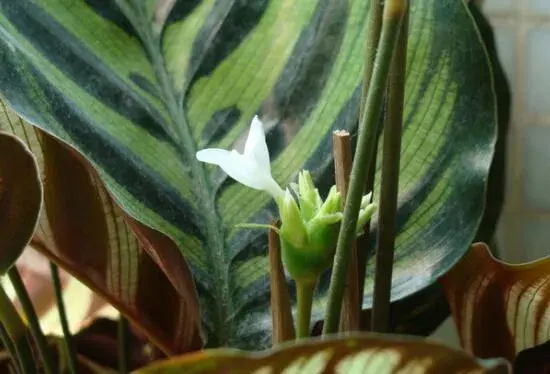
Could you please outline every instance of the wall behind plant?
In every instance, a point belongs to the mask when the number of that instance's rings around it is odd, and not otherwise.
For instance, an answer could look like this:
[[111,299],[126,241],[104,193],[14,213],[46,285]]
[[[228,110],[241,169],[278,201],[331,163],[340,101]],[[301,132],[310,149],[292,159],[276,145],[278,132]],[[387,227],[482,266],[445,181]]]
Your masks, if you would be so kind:
[[513,262],[523,262],[550,255],[550,60],[550,0],[485,0],[483,8],[495,30],[495,37],[499,55],[510,83],[512,94],[512,120],[508,139],[507,182],[506,199],[497,233],[497,241],[501,256],[506,260]]
[[[512,93],[512,118],[508,135],[505,202],[497,230],[496,239],[499,255],[504,260],[515,263],[528,261],[550,255],[550,0],[486,0],[482,2],[483,10],[493,27],[498,54],[509,82]],[[452,321],[448,318],[432,336],[454,346],[459,346],[458,337]]]

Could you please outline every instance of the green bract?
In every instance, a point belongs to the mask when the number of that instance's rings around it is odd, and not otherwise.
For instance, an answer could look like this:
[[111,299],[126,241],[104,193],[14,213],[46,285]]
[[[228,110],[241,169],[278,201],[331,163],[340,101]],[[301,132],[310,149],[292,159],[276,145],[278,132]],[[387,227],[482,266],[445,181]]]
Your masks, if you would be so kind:
[[[280,230],[282,258],[286,269],[295,280],[312,282],[317,280],[321,273],[331,266],[338,234],[339,223],[342,217],[342,201],[341,196],[334,185],[330,190],[324,203],[316,189],[310,174],[306,169],[299,174],[298,185],[292,186],[298,199],[299,205],[287,188],[284,195],[276,199],[280,211],[281,225]],[[370,219],[376,208],[375,204],[370,203],[371,194],[367,194],[363,198],[357,226],[357,234],[361,233],[364,225]]]

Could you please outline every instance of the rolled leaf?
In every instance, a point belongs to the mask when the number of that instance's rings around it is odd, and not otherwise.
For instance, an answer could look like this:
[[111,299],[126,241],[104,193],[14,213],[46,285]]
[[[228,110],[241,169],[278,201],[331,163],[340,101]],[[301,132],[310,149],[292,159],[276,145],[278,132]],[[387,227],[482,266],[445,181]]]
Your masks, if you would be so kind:
[[232,350],[207,350],[156,363],[137,371],[136,374],[168,374],[172,373],[201,374],[213,374],[229,372],[233,374],[256,373],[305,373],[309,374],[334,373],[378,373],[382,374],[413,373],[425,374],[432,373],[510,373],[508,364],[503,360],[494,360],[480,361],[460,351],[427,341],[387,335],[357,335],[352,337],[311,340],[305,343],[283,345],[272,351],[259,354],[249,353]]
[[[299,169],[308,168],[324,193],[332,183],[330,140],[333,129],[346,129],[355,134],[361,89],[364,34],[368,3],[362,0],[168,1],[97,1],[31,0],[23,2],[0,0],[0,90],[14,110],[34,124],[74,147],[91,162],[117,202],[134,219],[171,237],[191,267],[200,297],[202,320],[209,346],[233,346],[258,349],[271,343],[266,232],[238,229],[234,225],[247,222],[268,223],[273,218],[275,205],[267,195],[234,183],[218,170],[197,162],[195,152],[204,147],[241,148],[250,121],[255,113],[265,122],[274,178],[283,186],[294,180]],[[495,142],[495,99],[488,59],[480,35],[465,3],[453,0],[413,1],[411,9],[398,220],[399,227],[392,295],[396,302],[432,284],[463,255],[473,238],[482,214],[485,184]],[[314,307],[314,318],[322,316],[328,277],[323,277]],[[363,309],[372,306],[372,273],[367,271]]]
[[441,279],[463,347],[469,352],[479,357],[504,357],[513,362],[519,352],[546,342],[550,340],[550,257],[529,263],[516,265],[501,262],[492,256],[487,246],[482,243],[476,243],[464,258],[447,274]]
[[37,165],[34,157],[24,143],[11,134],[0,132],[0,275],[4,274],[14,263],[21,254],[32,236],[36,226],[42,203],[42,188]]

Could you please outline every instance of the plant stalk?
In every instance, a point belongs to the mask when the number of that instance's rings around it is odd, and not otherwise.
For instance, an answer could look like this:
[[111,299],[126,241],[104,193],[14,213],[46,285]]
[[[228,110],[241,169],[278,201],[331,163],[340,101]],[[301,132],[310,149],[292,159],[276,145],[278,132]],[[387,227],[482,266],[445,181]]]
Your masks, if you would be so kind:
[[0,320],[7,334],[11,340],[15,348],[21,370],[25,374],[37,374],[37,370],[35,364],[31,348],[27,339],[27,330],[25,325],[2,286],[0,284]]
[[53,374],[56,372],[54,362],[51,355],[50,348],[40,325],[39,320],[29,295],[25,287],[22,279],[16,266],[12,266],[7,274],[15,290],[18,299],[21,305],[24,314],[28,322],[30,331],[42,359],[43,368],[46,374]]
[[[287,341],[295,340],[295,333],[291,309],[290,298],[287,282],[284,273],[281,257],[279,237],[275,230],[270,229],[268,233],[268,244],[269,264],[270,280],[271,298],[270,302],[271,306],[273,331],[272,338],[272,346]],[[278,224],[276,221],[271,224],[277,228]]]
[[[360,327],[360,316],[359,291],[357,253],[357,248],[355,240],[352,245],[342,307],[340,325],[340,331],[358,331]],[[335,178],[337,189],[340,193],[342,197],[342,204],[344,206],[348,188],[352,162],[351,139],[349,132],[345,131],[335,131],[333,134],[333,151],[335,170]]]
[[380,37],[382,22],[382,16],[383,6],[381,0],[369,0],[369,8],[366,33],[365,46],[365,53],[363,71],[363,83],[361,100],[359,108],[359,123],[362,123],[367,96],[371,81],[375,59]]
[[310,334],[310,327],[313,296],[316,285],[316,282],[300,281],[296,281],[297,303],[297,339],[301,339],[308,338]]
[[14,344],[3,325],[0,322],[0,343],[1,341],[4,348],[4,349],[8,351],[12,363],[17,370],[17,372],[20,372],[20,366],[18,362],[18,357],[16,349]]
[[[362,94],[359,114],[360,118],[359,123],[362,123],[362,117],[365,112],[365,105],[367,93],[369,88],[381,31],[383,7],[382,2],[378,0],[370,0],[365,43],[365,56],[363,76],[364,76]],[[359,311],[361,309],[364,292],[364,285],[368,255],[368,247],[370,240],[370,219],[363,229],[364,234],[356,241],[356,247],[360,249],[357,254],[359,305]],[[375,142],[375,148],[372,153],[372,159],[365,185],[365,192],[374,192],[374,185],[375,177],[377,148],[378,142]],[[361,330],[366,328],[362,320],[360,320]]]
[[359,126],[358,142],[350,179],[350,185],[345,205],[343,217],[340,228],[329,290],[329,297],[323,330],[324,335],[336,332],[338,327],[345,283],[352,243],[354,239],[359,210],[367,175],[376,145],[378,121],[380,115],[386,81],[406,2],[405,0],[387,0],[384,7],[383,22],[378,51],[376,55],[371,84],[368,91],[363,119]]
[[390,306],[392,273],[395,246],[397,205],[403,114],[403,108],[406,68],[406,56],[408,29],[408,8],[403,18],[395,53],[392,61],[388,83],[388,94],[386,120],[384,127],[383,153],[381,183],[379,220],[375,268],[374,293],[371,325],[374,332],[388,332],[390,327]]
[[128,369],[128,322],[126,318],[121,314],[119,317],[118,326],[117,342],[118,348],[118,372],[121,374],[126,374],[129,372]]
[[50,270],[55,294],[56,302],[63,334],[64,347],[66,352],[69,366],[69,372],[72,374],[77,374],[77,363],[76,352],[72,343],[72,335],[70,331],[63,298],[61,285],[58,268],[53,262],[50,262]]

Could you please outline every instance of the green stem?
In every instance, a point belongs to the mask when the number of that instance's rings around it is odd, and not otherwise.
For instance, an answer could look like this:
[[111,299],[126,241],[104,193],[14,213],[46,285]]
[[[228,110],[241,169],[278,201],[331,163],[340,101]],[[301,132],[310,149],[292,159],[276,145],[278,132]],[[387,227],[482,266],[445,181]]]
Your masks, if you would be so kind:
[[340,315],[345,283],[352,243],[355,236],[358,215],[367,175],[376,145],[378,121],[380,115],[385,86],[389,68],[396,42],[406,1],[402,0],[387,0],[384,7],[383,22],[378,51],[376,55],[371,85],[368,92],[363,119],[360,124],[355,158],[352,167],[349,190],[344,209],[344,216],[341,223],[329,290],[329,299],[325,316],[323,331],[324,335],[336,332],[339,325]]
[[395,53],[392,61],[388,83],[388,95],[386,117],[384,128],[383,153],[377,245],[375,265],[374,294],[371,322],[372,331],[379,332],[389,332],[391,288],[396,229],[396,221],[401,143],[406,65],[406,54],[408,30],[408,10],[406,10],[403,20]]
[[5,350],[7,350],[10,356],[12,364],[16,367],[19,373],[20,369],[18,362],[18,357],[16,349],[14,344],[3,325],[0,322],[0,340]]
[[359,115],[361,123],[362,117],[365,112],[364,110],[367,96],[371,81],[376,53],[379,42],[382,22],[382,12],[383,8],[381,0],[369,0],[370,4],[368,16],[365,44],[365,58],[363,70],[363,84]]
[[56,302],[63,334],[64,346],[67,355],[70,374],[77,374],[77,363],[76,352],[72,343],[72,337],[69,326],[62,294],[62,290],[58,268],[54,263],[50,262],[50,270],[55,294]]
[[36,374],[37,370],[35,365],[34,358],[26,334],[26,327],[5,291],[3,287],[0,284],[0,320],[7,334],[13,343],[18,359],[21,369],[24,374]]
[[118,333],[117,340],[119,372],[120,374],[124,374],[128,373],[128,322],[126,318],[122,315],[120,315],[118,323]]
[[300,281],[296,281],[297,301],[297,331],[296,335],[297,339],[301,339],[309,337],[310,333],[310,326],[313,296],[316,285],[316,282]]
[[28,322],[30,331],[36,343],[39,352],[42,358],[44,370],[45,374],[53,374],[55,373],[53,360],[52,360],[49,347],[45,336],[40,326],[39,321],[33,306],[29,295],[25,287],[17,268],[14,265],[8,272],[9,279],[13,286],[24,313]]
[[[370,6],[368,16],[365,44],[365,54],[363,88],[359,115],[362,116],[365,112],[364,110],[366,98],[371,81],[375,58],[380,36],[382,21],[382,14],[383,8],[381,0],[370,0]],[[359,302],[361,307],[364,293],[365,276],[368,257],[368,250],[357,251],[358,282]],[[371,164],[365,185],[365,192],[374,192],[374,185],[376,166],[376,147],[374,148]],[[364,235],[357,240],[357,248],[367,248],[369,242],[370,232],[370,219],[364,227]],[[359,123],[363,122],[361,117]],[[362,328],[366,327],[361,325]]]

